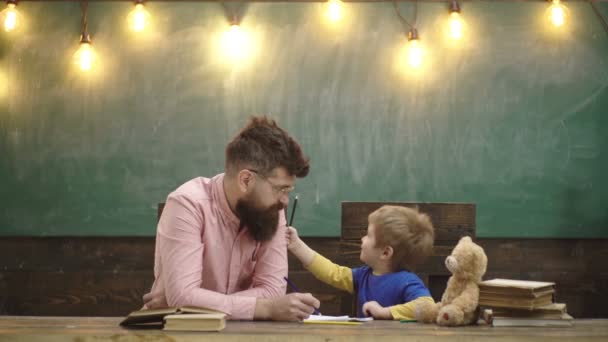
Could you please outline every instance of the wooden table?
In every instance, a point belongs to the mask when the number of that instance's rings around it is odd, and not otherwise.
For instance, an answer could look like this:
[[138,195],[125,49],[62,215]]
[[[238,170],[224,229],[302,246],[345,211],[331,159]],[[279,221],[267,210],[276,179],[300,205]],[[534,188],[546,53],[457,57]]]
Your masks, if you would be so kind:
[[303,342],[316,341],[371,341],[376,342],[403,341],[421,341],[425,342],[442,341],[461,342],[482,341],[515,341],[519,342],[532,341],[608,341],[608,319],[576,320],[573,327],[559,328],[525,328],[476,326],[449,328],[413,323],[402,323],[390,321],[374,321],[355,326],[339,325],[318,325],[297,323],[269,322],[249,322],[229,321],[224,331],[211,333],[193,332],[164,332],[160,330],[128,330],[118,326],[119,317],[46,317],[0,316],[0,341],[161,341],[225,341],[238,342],[275,341]]

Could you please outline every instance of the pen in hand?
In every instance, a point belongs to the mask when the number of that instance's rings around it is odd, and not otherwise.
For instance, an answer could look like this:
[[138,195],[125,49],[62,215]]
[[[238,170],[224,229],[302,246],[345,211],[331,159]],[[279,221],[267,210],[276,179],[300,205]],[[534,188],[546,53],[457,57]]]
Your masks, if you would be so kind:
[[[284,277],[285,280],[291,289],[296,292],[301,292],[297,287],[291,280],[286,277]],[[314,312],[312,312],[316,315],[321,315],[320,311],[316,308],[314,308]]]

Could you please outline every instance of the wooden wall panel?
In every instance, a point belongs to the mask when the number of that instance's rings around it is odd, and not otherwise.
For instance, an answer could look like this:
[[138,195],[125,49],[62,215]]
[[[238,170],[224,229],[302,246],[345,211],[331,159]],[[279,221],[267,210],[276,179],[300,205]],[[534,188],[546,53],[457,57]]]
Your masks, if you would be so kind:
[[[113,316],[121,316],[141,306],[141,296],[150,288],[153,278],[154,238],[103,238],[85,237],[21,238],[15,237],[0,239],[0,314],[9,315]],[[567,303],[569,312],[575,317],[584,318],[608,317],[608,268],[605,261],[608,256],[608,239],[585,240],[533,239],[478,239],[478,243],[484,247],[489,259],[488,271],[485,278],[500,277],[555,281],[557,285],[557,300]],[[290,276],[303,291],[309,291],[322,300],[321,311],[325,314],[338,314],[351,312],[352,297],[323,284],[302,268],[298,261],[290,257]],[[306,243],[332,260],[342,263],[339,238],[305,238]],[[432,273],[437,288],[431,287],[431,293],[440,295],[447,276]],[[359,266],[358,253],[353,253],[347,263]],[[421,271],[422,278],[426,279],[429,275]]]
[[403,202],[342,202],[341,213],[341,236],[342,240],[358,240],[365,234],[368,223],[368,215],[377,209],[384,205],[393,205],[417,208],[421,212],[429,215],[435,229],[435,241],[437,245],[444,245],[446,241],[451,242],[457,240],[461,237],[467,235],[475,238],[476,216],[476,209],[474,204],[468,203],[425,203]]

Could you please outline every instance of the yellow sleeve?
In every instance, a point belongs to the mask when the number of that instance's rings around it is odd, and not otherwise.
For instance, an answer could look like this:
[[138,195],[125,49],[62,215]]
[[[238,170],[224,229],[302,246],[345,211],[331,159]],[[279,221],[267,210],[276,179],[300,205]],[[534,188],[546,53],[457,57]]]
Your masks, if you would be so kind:
[[354,288],[353,284],[352,271],[350,268],[338,265],[317,253],[315,255],[311,264],[306,267],[316,278],[336,288],[347,291],[352,294],[354,293]]
[[431,303],[435,303],[432,297],[424,296],[403,304],[396,305],[389,307],[389,309],[392,315],[394,320],[409,319],[407,320],[415,319],[415,315],[414,315],[416,304],[420,302],[427,301]]

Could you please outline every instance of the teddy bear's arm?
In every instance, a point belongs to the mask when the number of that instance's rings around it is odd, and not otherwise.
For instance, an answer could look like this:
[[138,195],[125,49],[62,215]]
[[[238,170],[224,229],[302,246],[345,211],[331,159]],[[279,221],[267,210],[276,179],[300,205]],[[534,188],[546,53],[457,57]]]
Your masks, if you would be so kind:
[[450,303],[451,303],[450,296],[454,296],[453,295],[454,290],[450,290],[456,288],[456,286],[455,281],[453,277],[450,277],[447,282],[446,289],[443,293],[442,296],[440,303],[442,305],[446,305]]
[[475,283],[472,282],[467,284],[465,288],[460,295],[453,299],[452,304],[459,307],[465,312],[471,312],[475,310],[478,304],[479,296],[479,286]]

